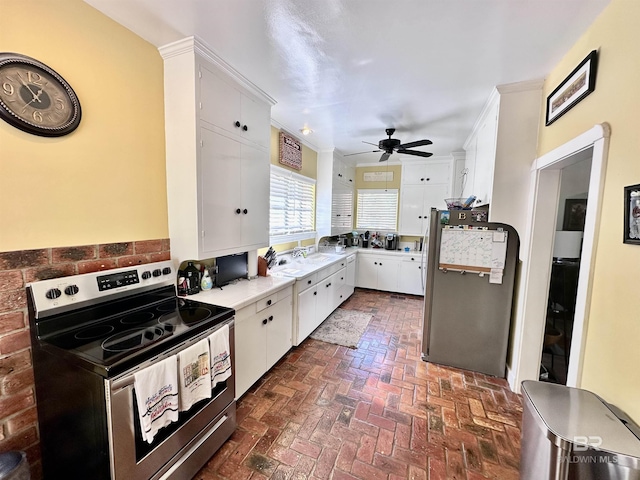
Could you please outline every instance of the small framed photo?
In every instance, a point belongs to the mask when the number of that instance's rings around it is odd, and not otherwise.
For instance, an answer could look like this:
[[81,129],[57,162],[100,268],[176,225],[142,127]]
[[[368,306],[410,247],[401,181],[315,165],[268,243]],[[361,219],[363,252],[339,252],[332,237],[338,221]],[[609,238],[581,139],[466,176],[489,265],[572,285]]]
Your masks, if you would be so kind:
[[567,199],[565,202],[565,207],[563,221],[563,230],[568,231],[583,231],[585,222],[587,203],[587,199]]
[[640,184],[636,185],[628,186],[624,188],[624,200],[625,204],[624,213],[624,232],[623,243],[636,244],[640,245]]
[[545,125],[548,126],[573,107],[589,94],[595,90],[595,86],[597,63],[597,51],[593,50],[561,83],[547,98],[546,105],[546,121]]

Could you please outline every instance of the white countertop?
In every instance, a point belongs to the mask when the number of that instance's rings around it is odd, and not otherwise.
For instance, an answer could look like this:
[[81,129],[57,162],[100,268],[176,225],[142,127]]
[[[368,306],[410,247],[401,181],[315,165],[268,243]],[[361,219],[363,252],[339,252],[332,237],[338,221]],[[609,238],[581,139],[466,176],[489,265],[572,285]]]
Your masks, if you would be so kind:
[[221,288],[214,287],[212,290],[204,291],[186,298],[210,304],[233,308],[238,310],[267,296],[274,292],[294,283],[296,279],[271,275],[266,277],[259,277],[249,280],[240,280],[234,284],[227,285]]

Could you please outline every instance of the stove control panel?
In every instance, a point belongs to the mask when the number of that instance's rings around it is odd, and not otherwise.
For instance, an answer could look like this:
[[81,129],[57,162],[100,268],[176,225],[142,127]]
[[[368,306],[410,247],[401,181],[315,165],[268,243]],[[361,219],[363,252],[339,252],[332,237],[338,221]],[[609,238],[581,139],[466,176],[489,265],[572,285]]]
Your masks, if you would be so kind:
[[97,277],[97,283],[100,291],[117,288],[122,286],[140,283],[137,270],[132,270],[130,271],[110,274]]
[[109,270],[39,281],[29,284],[33,295],[34,306],[39,315],[45,316],[101,301],[115,295],[126,295],[138,289],[157,287],[176,284],[175,266],[171,260],[135,266]]

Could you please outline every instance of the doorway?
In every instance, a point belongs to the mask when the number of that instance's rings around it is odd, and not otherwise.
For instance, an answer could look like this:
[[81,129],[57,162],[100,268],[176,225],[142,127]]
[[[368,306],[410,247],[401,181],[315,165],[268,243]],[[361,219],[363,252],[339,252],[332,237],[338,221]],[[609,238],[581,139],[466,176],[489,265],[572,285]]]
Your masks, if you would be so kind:
[[514,391],[519,392],[522,380],[535,380],[539,378],[551,274],[551,266],[559,200],[562,170],[584,159],[581,155],[591,155],[588,195],[589,199],[586,210],[578,279],[573,327],[566,384],[579,388],[581,379],[593,277],[593,268],[597,246],[597,232],[599,227],[610,130],[608,124],[599,124],[570,141],[535,160],[532,167],[528,211],[529,222],[522,243],[522,265],[512,340],[512,352],[508,375],[509,384]]
[[581,252],[590,177],[593,148],[589,148],[574,155],[571,161],[577,161],[561,169],[559,200],[556,211],[556,223],[551,264],[551,275],[548,293],[547,309],[539,380],[566,385],[567,379],[574,320]]

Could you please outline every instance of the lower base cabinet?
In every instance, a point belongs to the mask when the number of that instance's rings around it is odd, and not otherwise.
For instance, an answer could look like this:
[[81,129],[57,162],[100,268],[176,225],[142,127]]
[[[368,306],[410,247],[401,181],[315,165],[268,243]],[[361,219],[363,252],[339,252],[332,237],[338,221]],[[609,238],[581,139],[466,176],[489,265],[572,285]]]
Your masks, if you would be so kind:
[[426,270],[422,264],[420,255],[411,256],[387,255],[364,252],[358,252],[357,272],[355,286],[363,288],[416,295],[424,295],[422,276]]
[[289,286],[272,294],[268,297],[241,309],[236,312],[235,323],[235,360],[236,398],[240,397],[282,357],[292,347],[292,301],[293,287]]
[[424,275],[426,271],[426,265],[422,264],[423,260],[419,255],[415,257],[405,258],[400,263],[400,269],[398,291],[402,293],[414,295],[424,295],[424,291],[426,283],[426,279]]
[[297,346],[303,341],[341,304],[353,293],[356,267],[356,256],[352,255],[317,272],[296,282],[294,295],[295,299],[294,309],[293,344]]

